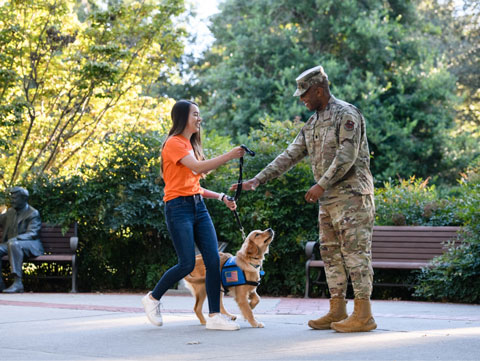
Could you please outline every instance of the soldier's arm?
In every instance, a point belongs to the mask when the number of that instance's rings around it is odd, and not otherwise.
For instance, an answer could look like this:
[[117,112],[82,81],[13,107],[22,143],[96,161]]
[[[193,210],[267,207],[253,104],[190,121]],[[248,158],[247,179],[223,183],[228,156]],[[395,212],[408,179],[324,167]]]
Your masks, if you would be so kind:
[[307,155],[307,151],[303,129],[302,129],[297,136],[293,142],[288,146],[286,150],[279,155],[260,172],[255,176],[255,180],[256,179],[262,184],[281,175],[286,172],[290,169]]
[[319,186],[326,190],[333,184],[342,179],[352,166],[354,164],[359,152],[362,128],[361,130],[361,116],[350,112],[347,112],[342,115],[338,130],[339,138],[339,147],[331,164],[323,176],[318,182]]

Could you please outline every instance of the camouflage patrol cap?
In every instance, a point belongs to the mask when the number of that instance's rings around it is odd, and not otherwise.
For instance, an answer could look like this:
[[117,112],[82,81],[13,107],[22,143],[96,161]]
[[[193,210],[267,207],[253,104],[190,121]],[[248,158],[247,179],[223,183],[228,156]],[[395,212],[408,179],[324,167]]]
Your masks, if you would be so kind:
[[300,74],[296,79],[297,84],[297,88],[293,96],[300,96],[304,94],[312,85],[317,84],[321,84],[328,81],[328,77],[324,70],[322,66],[317,66],[307,70]]

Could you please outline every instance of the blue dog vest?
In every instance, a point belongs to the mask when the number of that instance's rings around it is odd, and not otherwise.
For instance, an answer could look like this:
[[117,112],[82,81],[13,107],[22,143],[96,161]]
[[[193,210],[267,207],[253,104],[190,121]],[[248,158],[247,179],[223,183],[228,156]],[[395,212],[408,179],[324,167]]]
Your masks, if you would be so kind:
[[[246,280],[245,274],[241,268],[237,266],[236,262],[236,258],[235,256],[228,259],[224,265],[221,272],[221,278],[223,287],[226,293],[229,287],[247,284],[257,286],[261,283],[259,282]],[[264,271],[260,271],[260,276],[264,276]]]

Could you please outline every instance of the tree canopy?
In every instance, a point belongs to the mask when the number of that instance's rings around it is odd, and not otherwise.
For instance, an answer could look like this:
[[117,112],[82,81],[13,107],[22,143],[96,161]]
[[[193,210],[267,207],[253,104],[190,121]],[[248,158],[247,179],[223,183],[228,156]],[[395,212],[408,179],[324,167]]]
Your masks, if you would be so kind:
[[42,0],[13,1],[0,2],[0,177],[6,187],[27,178],[50,172],[71,172],[84,163],[94,163],[102,153],[102,141],[113,132],[150,129],[157,130],[164,126],[160,120],[165,117],[171,105],[170,100],[158,101],[149,95],[151,86],[183,51],[182,39],[186,32],[174,21],[184,10],[183,0],[141,1],[117,1],[101,2],[98,6],[93,2]]
[[[447,158],[455,145],[449,141],[455,125],[455,109],[461,103],[456,91],[456,76],[451,69],[451,64],[442,48],[432,46],[440,37],[441,28],[429,16],[441,6],[434,1],[368,0],[364,1],[260,0],[253,2],[245,0],[226,0],[220,4],[220,13],[213,16],[211,29],[215,38],[213,46],[198,63],[196,69],[201,91],[197,94],[206,110],[207,126],[237,137],[261,126],[261,120],[267,116],[280,121],[300,119],[306,120],[310,114],[292,95],[295,89],[295,78],[304,70],[322,63],[329,76],[333,95],[357,106],[366,116],[372,159],[372,170],[378,181],[399,177],[406,178],[413,174],[424,177],[448,173],[453,161]],[[451,11],[441,19],[453,19]]]

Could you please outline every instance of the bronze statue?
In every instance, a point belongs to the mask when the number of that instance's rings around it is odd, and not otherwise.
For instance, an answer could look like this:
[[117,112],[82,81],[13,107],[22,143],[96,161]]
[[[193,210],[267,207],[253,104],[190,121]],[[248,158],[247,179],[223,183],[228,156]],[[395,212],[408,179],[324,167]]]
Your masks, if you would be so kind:
[[[34,257],[45,253],[40,239],[41,221],[40,215],[38,211],[27,203],[29,195],[28,191],[21,187],[15,187],[10,190],[11,200],[11,207],[4,213],[0,215],[0,226],[3,230],[3,235],[0,241],[0,291],[7,293],[20,293],[24,291],[22,280],[22,265],[24,257]],[[1,276],[2,263],[1,258],[8,254],[10,266],[14,281],[10,287],[5,289],[5,285]]]

